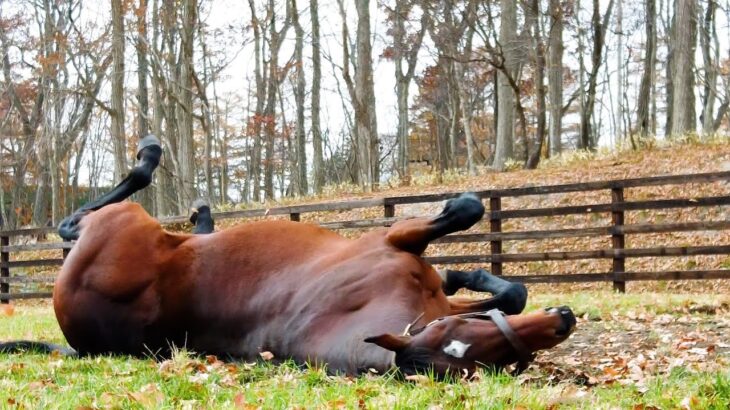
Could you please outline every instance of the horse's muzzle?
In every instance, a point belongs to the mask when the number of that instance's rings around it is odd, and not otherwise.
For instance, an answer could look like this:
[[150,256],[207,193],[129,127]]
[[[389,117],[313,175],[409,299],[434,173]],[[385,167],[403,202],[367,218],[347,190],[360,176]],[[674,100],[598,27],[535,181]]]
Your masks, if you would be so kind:
[[561,322],[556,331],[556,336],[566,336],[570,334],[576,326],[577,322],[576,318],[574,314],[570,308],[566,306],[561,306],[556,308],[546,308],[545,310],[549,313],[556,314],[560,316]]

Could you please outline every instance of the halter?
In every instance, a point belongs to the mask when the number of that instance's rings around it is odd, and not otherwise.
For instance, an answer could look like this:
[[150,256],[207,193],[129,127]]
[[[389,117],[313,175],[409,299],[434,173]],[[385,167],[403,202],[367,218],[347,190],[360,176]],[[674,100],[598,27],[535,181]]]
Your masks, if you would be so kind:
[[[510,344],[517,354],[519,358],[517,362],[516,373],[519,374],[528,367],[530,362],[534,360],[535,354],[530,351],[521,339],[508,323],[503,312],[498,309],[492,309],[488,311],[476,312],[446,316],[434,320],[415,331],[416,334],[421,332],[427,328],[443,320],[450,318],[475,319],[490,320],[493,322]],[[403,333],[404,336],[412,336],[411,329],[414,324],[423,317],[424,312],[412,322],[408,324]]]

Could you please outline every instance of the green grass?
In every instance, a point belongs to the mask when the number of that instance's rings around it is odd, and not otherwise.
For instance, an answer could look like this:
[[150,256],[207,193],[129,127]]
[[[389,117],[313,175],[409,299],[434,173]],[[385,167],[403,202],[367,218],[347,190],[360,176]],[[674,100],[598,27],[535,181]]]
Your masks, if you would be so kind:
[[[64,358],[39,354],[0,355],[0,408],[258,408],[441,408],[445,409],[474,408],[484,409],[525,408],[679,408],[686,404],[693,408],[727,409],[730,405],[730,370],[696,371],[687,366],[677,366],[667,373],[651,375],[642,385],[615,383],[584,386],[571,374],[556,375],[555,370],[545,366],[532,367],[526,376],[514,377],[501,373],[482,372],[477,380],[441,382],[428,378],[416,381],[403,381],[391,374],[352,378],[331,376],[322,368],[300,368],[291,363],[276,365],[269,363],[225,363],[192,355],[182,351],[171,360],[163,362],[125,357]],[[566,295],[533,295],[530,308],[568,304],[579,314],[608,321],[617,315],[631,315],[635,313],[685,315],[689,306],[724,303],[727,296],[672,296],[663,294],[617,295],[607,292],[579,292]],[[17,306],[14,316],[0,316],[0,339],[29,338],[64,343],[50,306]]]

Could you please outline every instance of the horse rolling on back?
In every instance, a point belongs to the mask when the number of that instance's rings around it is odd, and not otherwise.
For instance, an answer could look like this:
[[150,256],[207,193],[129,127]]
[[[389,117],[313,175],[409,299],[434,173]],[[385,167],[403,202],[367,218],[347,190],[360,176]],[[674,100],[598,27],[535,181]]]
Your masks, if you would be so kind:
[[[67,342],[80,354],[168,355],[175,346],[224,357],[254,359],[263,351],[271,351],[277,358],[325,365],[332,372],[357,374],[372,368],[382,373],[395,367],[408,374],[429,370],[440,376],[470,372],[481,366],[498,366],[529,361],[533,352],[555,346],[569,336],[577,321],[568,307],[545,309],[522,315],[527,295],[526,287],[493,276],[485,271],[437,271],[421,257],[429,242],[453,232],[467,229],[481,219],[485,210],[477,197],[468,193],[449,201],[438,217],[403,220],[388,228],[371,231],[352,241],[313,224],[273,220],[248,223],[214,233],[210,210],[205,203],[196,203],[191,221],[196,225],[195,234],[168,233],[137,204],[121,201],[148,185],[162,153],[158,140],[150,135],[141,141],[139,162],[126,179],[106,195],[86,205],[62,222],[58,231],[64,238],[77,240],[56,280],[53,301],[57,319]],[[494,295],[482,300],[447,297],[462,287]],[[500,308],[508,317],[490,311],[489,318],[479,312]],[[12,342],[0,346],[0,351],[11,350]]]

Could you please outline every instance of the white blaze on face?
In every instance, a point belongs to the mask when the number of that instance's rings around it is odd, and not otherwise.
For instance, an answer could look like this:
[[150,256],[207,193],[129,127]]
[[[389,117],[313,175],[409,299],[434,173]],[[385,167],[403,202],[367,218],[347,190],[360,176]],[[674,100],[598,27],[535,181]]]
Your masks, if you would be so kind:
[[460,341],[456,340],[451,340],[450,344],[443,349],[444,353],[445,353],[456,358],[462,358],[468,349],[472,344],[466,344]]

